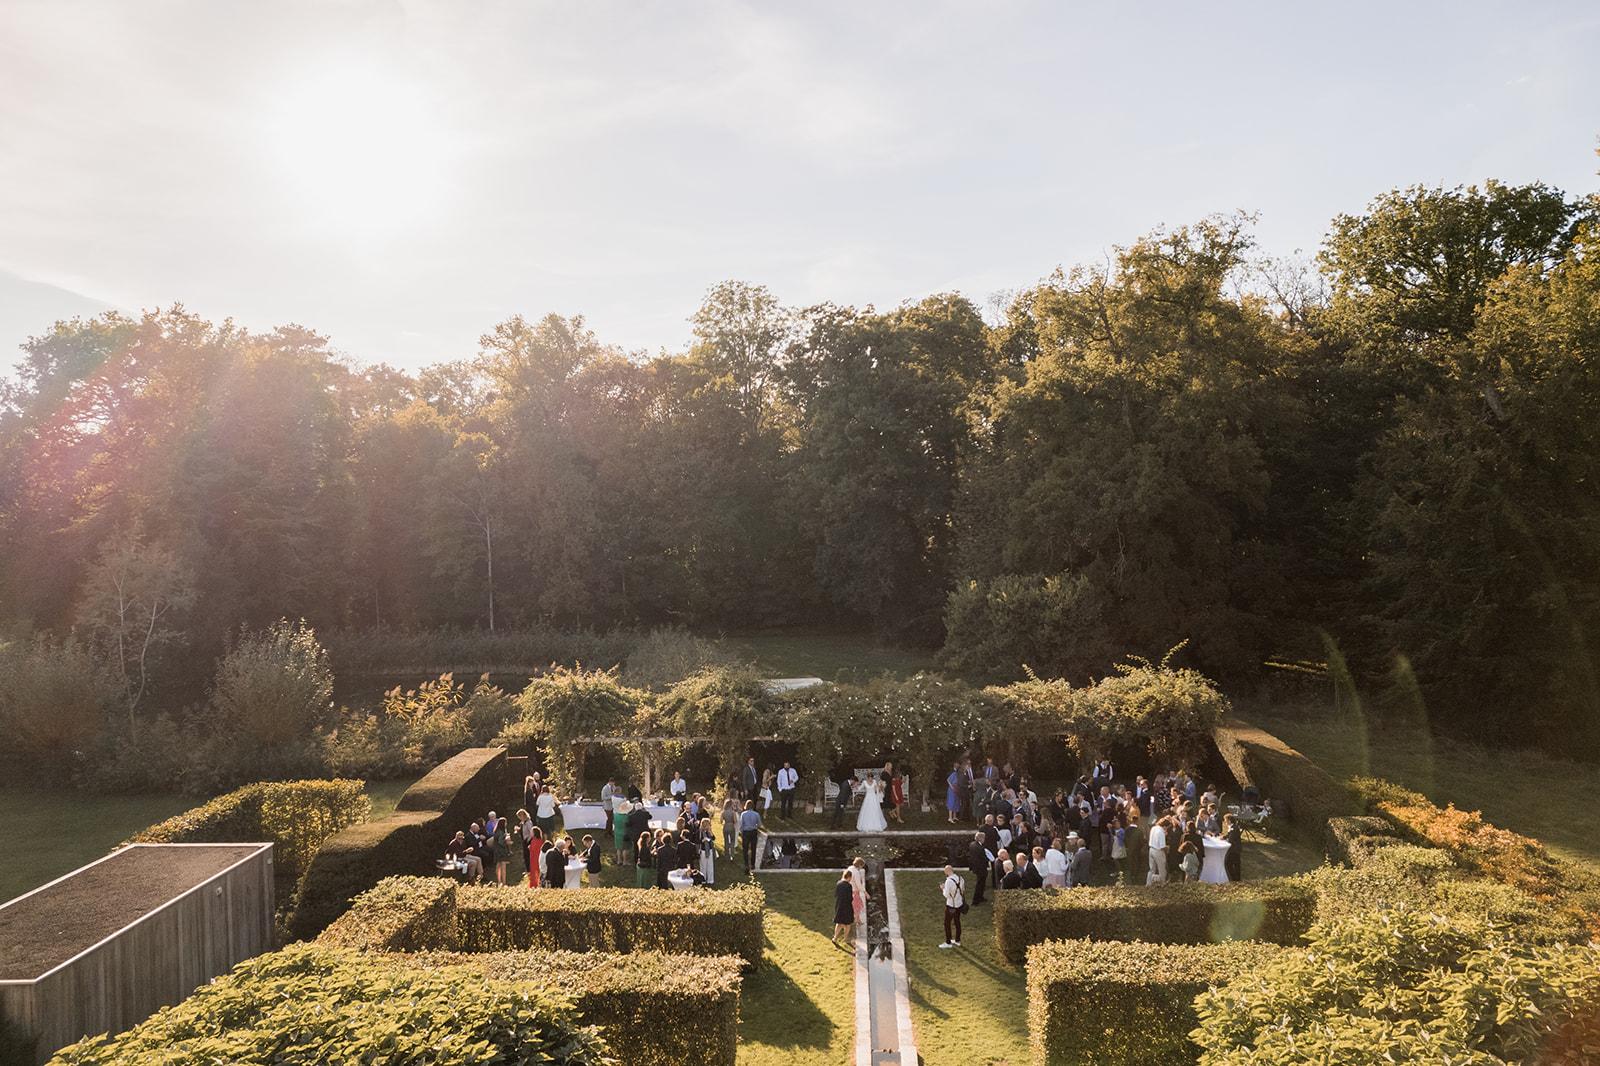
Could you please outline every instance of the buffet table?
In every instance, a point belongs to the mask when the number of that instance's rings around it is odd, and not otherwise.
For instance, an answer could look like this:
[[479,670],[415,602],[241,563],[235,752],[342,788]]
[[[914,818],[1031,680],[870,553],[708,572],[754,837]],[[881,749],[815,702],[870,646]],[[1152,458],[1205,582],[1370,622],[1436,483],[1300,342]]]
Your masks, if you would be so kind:
[[609,816],[602,804],[597,802],[583,802],[559,805],[564,828],[569,832],[579,829],[609,829]]

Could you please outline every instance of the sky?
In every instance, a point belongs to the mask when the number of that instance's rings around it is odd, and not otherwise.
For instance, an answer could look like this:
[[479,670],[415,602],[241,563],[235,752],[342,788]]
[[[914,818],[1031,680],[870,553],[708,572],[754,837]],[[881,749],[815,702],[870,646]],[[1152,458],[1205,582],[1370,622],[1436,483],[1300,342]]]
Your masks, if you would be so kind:
[[959,290],[981,304],[1077,262],[1095,262],[1152,229],[1241,209],[1258,213],[1257,238],[1264,254],[1313,253],[1330,219],[1397,185],[1541,180],[1574,193],[1600,188],[1600,6],[1593,3],[1241,3],[708,3],[134,0],[5,0],[0,6],[0,373],[21,341],[65,316],[173,305],[263,330],[290,321],[315,328],[351,358],[412,368],[476,353],[478,336],[509,315],[583,314],[602,340],[633,351],[681,350],[704,291],[728,277],[765,285],[790,306],[829,301],[886,308],[936,292]]

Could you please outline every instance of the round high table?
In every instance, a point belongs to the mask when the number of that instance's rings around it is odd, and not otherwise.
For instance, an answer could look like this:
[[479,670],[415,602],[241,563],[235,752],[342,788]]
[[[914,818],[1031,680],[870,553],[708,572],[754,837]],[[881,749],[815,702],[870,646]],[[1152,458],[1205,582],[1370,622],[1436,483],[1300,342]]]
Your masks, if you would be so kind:
[[1204,860],[1199,878],[1201,882],[1216,884],[1227,883],[1229,879],[1225,869],[1225,858],[1231,845],[1226,839],[1208,836],[1203,838],[1204,852]]
[[689,876],[676,871],[668,874],[668,880],[672,889],[680,891],[687,890],[693,887],[693,879]]
[[582,860],[567,863],[565,870],[565,877],[562,888],[566,890],[578,890],[582,888],[582,875],[587,866]]

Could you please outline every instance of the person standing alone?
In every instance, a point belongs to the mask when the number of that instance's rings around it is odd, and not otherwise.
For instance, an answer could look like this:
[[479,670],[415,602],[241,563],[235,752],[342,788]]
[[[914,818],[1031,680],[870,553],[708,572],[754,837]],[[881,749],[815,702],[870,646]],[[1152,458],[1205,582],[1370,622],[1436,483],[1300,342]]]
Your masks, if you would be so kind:
[[855,892],[850,868],[846,868],[834,887],[835,905],[833,943],[845,948],[850,949],[849,937],[855,920],[854,909],[854,898]]
[[777,785],[780,801],[780,816],[787,819],[793,816],[794,798],[799,773],[785,760],[777,776]]
[[960,946],[962,910],[965,906],[964,897],[964,883],[951,865],[945,865],[944,870],[945,877],[941,887],[944,904],[944,921],[945,941],[938,946],[946,949]]

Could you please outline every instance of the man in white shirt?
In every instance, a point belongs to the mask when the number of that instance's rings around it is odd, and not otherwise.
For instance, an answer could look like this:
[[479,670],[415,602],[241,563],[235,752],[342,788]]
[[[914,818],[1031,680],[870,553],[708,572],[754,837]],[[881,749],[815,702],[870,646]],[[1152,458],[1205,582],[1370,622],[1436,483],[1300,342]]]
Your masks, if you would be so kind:
[[683,802],[687,794],[687,784],[680,772],[675,772],[672,780],[669,785],[669,790],[672,797],[679,802]]
[[600,793],[600,799],[604,810],[609,817],[613,813],[615,797],[618,791],[615,784],[614,779],[608,778]]
[[798,773],[786,760],[777,775],[776,784],[779,792],[780,802],[780,816],[786,819],[791,818],[793,813],[795,791],[798,780]]
[[960,946],[961,930],[961,909],[964,903],[964,882],[955,872],[953,866],[947,865],[943,868],[945,876],[941,888],[944,904],[944,918],[945,940],[938,947],[946,949]]
[[1156,821],[1150,831],[1148,838],[1149,862],[1149,872],[1147,876],[1147,885],[1167,882],[1167,835],[1164,818]]

